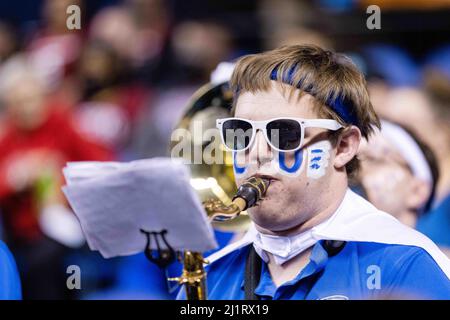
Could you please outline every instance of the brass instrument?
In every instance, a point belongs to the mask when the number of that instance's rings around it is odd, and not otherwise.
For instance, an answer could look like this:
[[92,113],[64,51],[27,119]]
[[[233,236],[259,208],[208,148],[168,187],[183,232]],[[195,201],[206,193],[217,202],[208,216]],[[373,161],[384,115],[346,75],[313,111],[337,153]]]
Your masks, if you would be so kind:
[[[206,212],[211,221],[226,221],[238,217],[241,212],[257,204],[264,196],[270,183],[267,179],[256,177],[251,177],[244,182],[239,188],[231,204],[227,206],[223,204],[220,200],[210,200],[203,203]],[[206,273],[203,264],[208,263],[208,261],[204,259],[202,254],[198,252],[186,251],[184,254],[183,263],[184,267],[182,275],[177,278],[172,278],[168,280],[176,281],[185,286],[187,300],[204,300],[207,298],[206,277]]]
[[[182,118],[176,127],[184,129],[190,132],[189,136],[183,138],[190,139],[191,149],[200,148],[202,152],[213,142],[210,140],[204,140],[200,132],[195,131],[194,123],[201,122],[203,131],[216,127],[216,119],[223,118],[231,116],[232,97],[232,93],[227,83],[215,85],[208,83],[203,86],[196,91],[191,98],[186,107]],[[237,190],[234,179],[232,153],[221,149],[223,159],[223,163],[219,164],[210,161],[208,165],[204,163],[199,164],[193,163],[191,154],[180,154],[179,156],[192,164],[189,165],[192,176],[191,184],[196,191],[202,201],[213,199],[219,200],[226,205],[230,205]],[[248,228],[250,224],[250,219],[244,210],[243,212],[234,219],[230,219],[223,221],[214,220],[212,223],[214,228],[226,232],[245,232]],[[172,149],[177,142],[172,140],[170,147]]]
[[[257,177],[253,177],[246,181],[237,190],[234,179],[232,154],[222,149],[224,162],[220,164],[215,163],[209,164],[191,164],[190,169],[192,176],[191,184],[195,188],[201,199],[208,217],[214,228],[224,231],[245,232],[250,224],[250,220],[245,210],[257,204],[263,197],[269,184],[269,180]],[[203,86],[194,93],[187,106],[183,117],[177,127],[185,129],[191,133],[189,137],[192,148],[199,147],[204,150],[212,141],[205,141],[202,136],[195,132],[194,124],[197,120],[202,123],[203,129],[215,128],[216,118],[231,117],[232,95],[227,82],[215,85],[209,83]],[[207,263],[200,252],[185,251],[182,257],[184,268],[181,277],[169,279],[185,285],[187,300],[202,300],[207,298],[206,281],[206,275],[203,264]],[[191,160],[191,154],[182,154],[180,157]]]

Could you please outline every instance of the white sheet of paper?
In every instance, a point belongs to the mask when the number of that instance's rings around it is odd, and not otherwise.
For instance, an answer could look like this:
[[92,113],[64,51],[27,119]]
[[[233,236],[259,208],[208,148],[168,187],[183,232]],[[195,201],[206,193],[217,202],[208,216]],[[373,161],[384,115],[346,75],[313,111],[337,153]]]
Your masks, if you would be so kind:
[[[146,245],[146,237],[140,230],[161,232],[164,228],[167,232],[166,239],[174,250],[189,250],[203,252],[217,247],[213,231],[198,197],[190,184],[190,176],[188,168],[179,161],[168,158],[154,158],[125,163],[113,162],[69,162],[63,170],[67,185],[63,187],[63,191],[79,220],[89,246],[93,250],[98,250],[105,258],[135,254],[144,250]],[[152,249],[156,249],[155,241],[152,241]]]

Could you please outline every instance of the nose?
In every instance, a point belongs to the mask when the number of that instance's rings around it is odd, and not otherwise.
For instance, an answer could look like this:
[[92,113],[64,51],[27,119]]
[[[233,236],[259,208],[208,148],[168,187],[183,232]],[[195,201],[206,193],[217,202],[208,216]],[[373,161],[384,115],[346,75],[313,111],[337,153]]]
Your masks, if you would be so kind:
[[272,150],[270,146],[267,142],[262,131],[258,130],[256,133],[255,140],[251,147],[249,149],[249,158],[251,164],[257,164],[259,168],[266,163],[271,161],[273,156]]

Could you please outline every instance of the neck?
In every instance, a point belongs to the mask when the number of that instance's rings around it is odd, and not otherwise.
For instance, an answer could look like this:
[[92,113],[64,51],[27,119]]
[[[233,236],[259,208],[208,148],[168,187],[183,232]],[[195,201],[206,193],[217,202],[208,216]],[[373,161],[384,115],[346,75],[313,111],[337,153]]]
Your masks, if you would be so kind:
[[304,267],[308,264],[310,256],[312,250],[310,247],[309,249],[290,260],[285,263],[281,265],[277,265],[274,260],[273,256],[269,252],[269,260],[268,267],[274,284],[278,287],[285,283],[285,282],[293,280]]

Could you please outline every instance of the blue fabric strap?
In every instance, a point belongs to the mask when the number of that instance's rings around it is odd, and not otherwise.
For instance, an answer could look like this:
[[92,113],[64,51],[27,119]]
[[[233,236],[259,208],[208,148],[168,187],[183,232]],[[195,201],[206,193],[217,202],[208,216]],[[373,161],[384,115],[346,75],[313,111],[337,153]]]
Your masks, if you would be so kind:
[[[354,125],[358,126],[358,120],[353,110],[351,101],[346,100],[341,96],[339,96],[335,99],[332,98],[333,95],[331,94],[329,99],[325,103],[346,122]],[[302,80],[301,80],[296,84],[293,83],[293,76],[297,66],[295,66],[284,74],[281,80],[283,83],[300,88]],[[301,89],[314,97],[315,95],[314,89],[312,85],[311,85]],[[272,80],[278,80],[278,67],[275,67],[271,73],[270,78]]]

